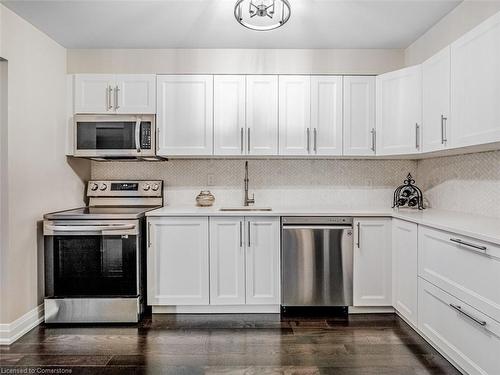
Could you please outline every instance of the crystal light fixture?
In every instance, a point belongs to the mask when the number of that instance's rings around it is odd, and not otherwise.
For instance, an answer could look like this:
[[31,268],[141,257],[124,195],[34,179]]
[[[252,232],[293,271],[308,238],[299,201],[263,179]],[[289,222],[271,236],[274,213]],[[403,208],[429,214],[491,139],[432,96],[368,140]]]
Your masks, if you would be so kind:
[[291,13],[291,8],[288,0],[238,0],[235,5],[234,14],[237,21],[242,25],[252,30],[263,31],[272,30],[284,25],[289,20]]

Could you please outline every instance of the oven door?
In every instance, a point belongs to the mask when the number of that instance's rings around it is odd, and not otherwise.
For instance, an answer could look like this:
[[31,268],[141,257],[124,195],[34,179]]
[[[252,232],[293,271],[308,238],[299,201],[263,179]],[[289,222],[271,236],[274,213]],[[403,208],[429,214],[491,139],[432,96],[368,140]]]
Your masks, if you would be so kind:
[[155,155],[156,136],[155,115],[76,115],[74,123],[74,156],[83,157],[150,157]]
[[139,277],[140,267],[140,220],[124,220],[120,221],[112,220],[99,221],[91,220],[67,220],[63,221],[44,221],[45,257],[45,293],[47,298],[71,298],[138,297],[140,293]]

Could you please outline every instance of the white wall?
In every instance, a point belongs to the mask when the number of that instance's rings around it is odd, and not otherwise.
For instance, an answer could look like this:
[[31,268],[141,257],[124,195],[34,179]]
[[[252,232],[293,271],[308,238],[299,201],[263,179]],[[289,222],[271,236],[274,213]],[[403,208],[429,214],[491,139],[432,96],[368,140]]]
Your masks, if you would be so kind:
[[460,4],[453,10],[407,48],[404,53],[405,57],[405,65],[408,66],[421,63],[446,46],[451,43],[489,17],[500,11],[500,1],[496,0],[494,1],[465,1]]
[[264,74],[377,74],[401,68],[404,64],[404,50],[392,49],[361,49],[353,50],[345,49],[341,50],[261,49],[109,49],[83,49],[81,50],[68,50],[68,73],[152,73],[175,74],[187,73]]
[[85,178],[85,165],[69,165],[65,155],[66,50],[47,36],[0,4],[0,56],[8,61],[8,151],[7,155],[8,181],[8,247],[1,253],[2,273],[0,323],[10,323],[37,306],[43,299],[43,251],[40,221],[44,213],[60,209],[81,206],[83,202],[84,183],[75,170]]

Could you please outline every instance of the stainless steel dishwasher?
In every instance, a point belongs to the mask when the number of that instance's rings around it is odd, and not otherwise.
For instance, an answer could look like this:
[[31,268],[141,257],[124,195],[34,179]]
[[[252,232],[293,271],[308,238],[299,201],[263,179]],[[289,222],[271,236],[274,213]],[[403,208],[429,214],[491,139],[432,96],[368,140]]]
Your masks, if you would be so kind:
[[353,268],[353,249],[352,218],[348,217],[282,217],[282,248],[281,253],[282,275],[282,306],[286,307],[301,306],[351,306],[353,301],[353,284],[352,280]]

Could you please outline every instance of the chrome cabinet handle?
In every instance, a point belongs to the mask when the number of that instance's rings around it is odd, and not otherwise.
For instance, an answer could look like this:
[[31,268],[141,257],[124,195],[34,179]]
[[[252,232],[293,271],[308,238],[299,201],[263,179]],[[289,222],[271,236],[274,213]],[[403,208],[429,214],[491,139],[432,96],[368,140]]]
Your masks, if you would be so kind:
[[119,105],[118,102],[118,94],[120,90],[117,84],[115,87],[114,97],[115,101],[115,110],[121,107]]
[[107,98],[108,110],[110,110],[114,107],[112,105],[111,98],[112,92],[113,90],[111,86],[108,86],[107,91]]
[[314,152],[317,152],[317,128],[315,128],[313,129],[314,139]]
[[248,128],[247,131],[247,150],[249,154],[250,152],[251,145],[250,140],[250,128]]
[[460,239],[456,238],[450,238],[450,241],[457,243],[461,245],[467,246],[478,250],[484,251],[488,250],[486,246],[477,245],[472,243],[466,242]]
[[482,326],[486,326],[487,324],[487,322],[479,319],[462,310],[461,306],[450,303],[449,306],[473,321]]
[[310,153],[310,128],[307,128],[306,133],[307,131],[307,141],[306,139],[307,145],[307,152]]
[[415,139],[416,137],[415,145],[416,149],[419,149],[420,147],[420,141],[419,137],[420,133],[420,127],[418,123],[416,123],[415,126]]
[[244,222],[240,221],[240,247],[243,247],[243,223]]
[[374,153],[376,150],[376,130],[373,128],[372,127],[371,133],[372,141],[372,145],[371,149]]
[[443,145],[446,141],[447,143],[446,129],[446,125],[447,117],[446,117],[443,115],[441,115],[441,142]]
[[243,126],[240,130],[240,149],[242,155],[244,151],[244,129]]
[[148,238],[148,247],[151,247],[152,243],[151,242],[151,224],[149,221],[148,226],[148,230],[147,234]]
[[247,222],[248,230],[248,234],[247,232],[248,240],[248,247],[251,247],[251,238],[250,240],[251,234],[251,225],[250,221]]
[[358,222],[357,225],[357,247],[360,248],[360,222]]
[[135,136],[136,147],[136,151],[139,153],[141,152],[140,137],[140,132],[142,119],[139,116],[136,121]]

